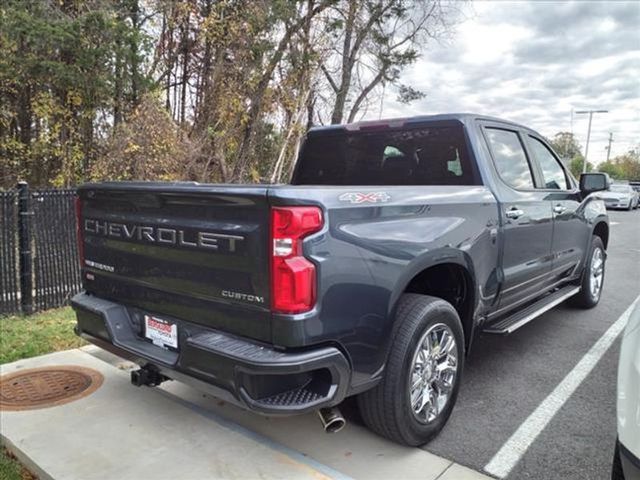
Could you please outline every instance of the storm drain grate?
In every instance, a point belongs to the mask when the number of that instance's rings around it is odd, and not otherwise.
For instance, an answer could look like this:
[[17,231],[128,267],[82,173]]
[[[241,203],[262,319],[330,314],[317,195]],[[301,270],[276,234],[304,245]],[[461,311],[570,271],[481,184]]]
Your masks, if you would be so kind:
[[43,408],[64,404],[82,398],[96,391],[101,385],[103,381],[103,376],[95,370],[76,366],[53,366],[26,370],[5,375],[0,377],[0,410],[23,410]]

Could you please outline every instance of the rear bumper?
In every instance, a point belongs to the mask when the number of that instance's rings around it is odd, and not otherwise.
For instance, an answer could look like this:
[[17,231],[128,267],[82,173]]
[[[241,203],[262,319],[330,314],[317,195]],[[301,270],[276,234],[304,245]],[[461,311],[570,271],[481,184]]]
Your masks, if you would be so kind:
[[619,453],[625,480],[640,480],[640,459],[627,449],[623,444],[618,441],[618,451]]
[[294,351],[282,351],[178,319],[163,317],[179,326],[179,351],[166,350],[149,342],[142,335],[142,313],[138,310],[80,292],[71,302],[77,317],[76,333],[83,338],[119,356],[144,366],[151,365],[164,375],[222,399],[262,414],[298,414],[337,404],[344,399],[350,381],[351,371],[348,361],[338,348],[324,347]]

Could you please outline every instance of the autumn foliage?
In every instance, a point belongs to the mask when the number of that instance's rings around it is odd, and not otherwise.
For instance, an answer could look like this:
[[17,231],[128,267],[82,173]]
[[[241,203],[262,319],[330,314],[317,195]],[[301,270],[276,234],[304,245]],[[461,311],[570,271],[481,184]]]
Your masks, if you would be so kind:
[[86,180],[195,180],[203,182],[285,182],[293,168],[300,142],[310,125],[357,120],[376,107],[383,92],[396,92],[400,101],[411,102],[425,94],[401,82],[403,69],[415,62],[431,41],[450,34],[461,3],[436,0],[67,0],[45,1],[3,0],[0,4],[0,188],[10,188],[21,178],[36,186],[70,186]]
[[127,121],[119,124],[105,145],[104,151],[91,166],[89,176],[90,180],[126,180],[130,179],[171,181],[192,179],[193,174],[189,159],[192,155],[192,145],[167,112],[156,99],[150,95],[143,97],[140,103],[128,117]]

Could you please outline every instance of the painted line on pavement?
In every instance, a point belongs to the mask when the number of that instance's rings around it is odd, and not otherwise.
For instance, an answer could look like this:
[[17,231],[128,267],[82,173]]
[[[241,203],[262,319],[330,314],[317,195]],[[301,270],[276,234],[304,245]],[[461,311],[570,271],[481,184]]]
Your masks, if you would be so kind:
[[542,431],[589,374],[611,346],[627,324],[628,319],[636,303],[640,300],[639,295],[625,311],[609,328],[556,387],[530,415],[510,437],[484,468],[486,472],[499,478],[505,478],[511,471]]

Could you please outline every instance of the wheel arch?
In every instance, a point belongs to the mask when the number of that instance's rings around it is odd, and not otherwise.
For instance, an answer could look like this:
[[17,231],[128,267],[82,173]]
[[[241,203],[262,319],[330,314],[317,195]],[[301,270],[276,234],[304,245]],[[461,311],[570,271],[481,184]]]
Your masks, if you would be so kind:
[[[413,262],[398,281],[391,297],[388,314],[391,329],[395,321],[395,315],[401,295],[405,293],[416,293],[438,297],[450,302],[458,313],[462,324],[465,337],[465,350],[468,351],[474,335],[474,316],[478,300],[478,292],[474,266],[468,254],[459,250],[448,248],[432,253],[425,257]],[[452,296],[461,296],[457,301]],[[438,279],[437,285],[432,281]]]
[[593,230],[593,235],[600,237],[606,250],[608,246],[609,236],[609,226],[606,221],[602,220],[597,222]]

